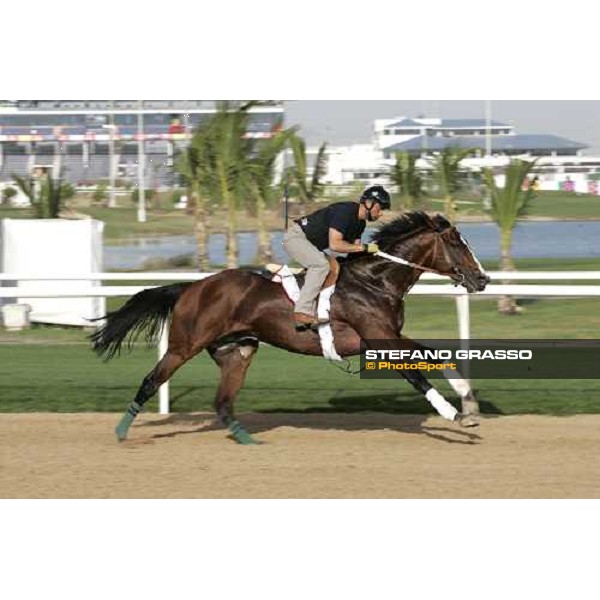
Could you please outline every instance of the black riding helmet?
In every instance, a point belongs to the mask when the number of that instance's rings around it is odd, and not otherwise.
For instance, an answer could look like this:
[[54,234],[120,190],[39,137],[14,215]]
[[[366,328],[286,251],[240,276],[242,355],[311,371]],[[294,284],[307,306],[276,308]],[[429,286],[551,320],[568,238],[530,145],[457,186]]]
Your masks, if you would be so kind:
[[382,185],[376,185],[365,189],[360,198],[360,203],[363,203],[368,200],[371,200],[379,203],[382,209],[387,210],[391,209],[391,199],[389,194]]

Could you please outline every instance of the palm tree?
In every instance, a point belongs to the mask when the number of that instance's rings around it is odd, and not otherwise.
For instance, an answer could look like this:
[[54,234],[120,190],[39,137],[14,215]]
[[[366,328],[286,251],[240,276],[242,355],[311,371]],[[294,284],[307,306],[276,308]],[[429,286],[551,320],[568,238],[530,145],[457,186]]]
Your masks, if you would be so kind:
[[250,163],[253,141],[246,135],[250,109],[257,102],[249,102],[239,107],[234,107],[230,102],[222,102],[218,104],[217,112],[199,125],[195,132],[191,143],[178,162],[178,169],[191,184],[195,207],[196,235],[198,240],[200,261],[206,256],[206,219],[209,200],[220,203],[227,215],[226,247],[228,268],[237,268],[237,211],[242,198],[247,197],[251,188]]
[[211,169],[213,162],[211,155],[213,149],[210,140],[210,134],[209,127],[199,128],[195,131],[189,146],[179,155],[176,165],[176,169],[183,177],[189,189],[190,204],[192,204],[194,213],[194,229],[196,241],[198,261],[198,267],[201,272],[209,270],[208,241],[209,231],[207,226],[208,206],[208,199],[216,196],[210,191],[215,189],[215,182],[214,173]]
[[259,146],[255,155],[251,160],[250,166],[251,170],[252,197],[255,203],[258,227],[259,260],[263,262],[270,262],[272,255],[269,234],[265,219],[265,210],[269,206],[274,195],[273,185],[275,174],[275,166],[277,158],[285,148],[296,131],[296,127],[279,132],[269,139],[262,142]]
[[[512,242],[513,230],[519,217],[525,214],[531,201],[535,197],[534,190],[529,186],[523,191],[523,184],[535,163],[522,160],[515,159],[510,161],[505,171],[505,183],[503,188],[498,188],[491,169],[484,169],[484,179],[491,198],[491,208],[487,211],[500,228],[500,267],[502,271],[514,271],[515,267],[510,254]],[[513,297],[504,296],[500,298],[498,305],[499,312],[505,314],[515,314],[518,309]]]
[[[206,229],[205,224],[208,199],[219,203],[226,212],[227,222],[227,268],[237,268],[238,253],[237,244],[237,212],[244,201],[253,198],[261,212],[259,219],[264,225],[263,212],[269,197],[269,190],[277,154],[286,143],[292,132],[283,132],[261,147],[256,140],[247,135],[250,109],[263,103],[259,101],[251,101],[241,105],[224,102],[219,103],[215,114],[200,124],[195,132],[191,144],[178,160],[178,169],[191,185],[196,209],[196,230],[200,257],[206,257]],[[264,228],[260,233],[263,250],[268,244],[268,234]]]
[[214,116],[214,139],[215,145],[214,160],[220,201],[227,211],[227,268],[237,268],[238,249],[236,236],[237,228],[237,211],[243,198],[247,196],[252,184],[250,159],[253,147],[253,140],[246,136],[249,118],[248,111],[256,102],[249,102],[234,110],[230,110],[228,102],[223,102]]
[[423,186],[423,180],[416,167],[416,163],[417,157],[407,152],[398,152],[396,155],[396,162],[390,169],[390,177],[401,193],[401,206],[404,211],[408,211],[414,208],[415,206],[424,195]]
[[456,217],[456,208],[455,195],[459,188],[459,183],[460,163],[466,158],[474,155],[476,149],[464,149],[454,146],[448,146],[441,151],[435,158],[434,164],[437,180],[444,198],[444,213],[447,219],[454,224]]
[[288,172],[287,177],[289,183],[293,183],[296,189],[303,208],[314,202],[316,198],[320,196],[324,188],[324,184],[322,180],[326,172],[327,166],[327,158],[326,153],[327,143],[323,142],[319,148],[316,156],[315,165],[310,183],[308,183],[308,175],[306,149],[305,141],[299,135],[293,135],[290,139],[290,143],[292,150],[294,160],[294,164]]

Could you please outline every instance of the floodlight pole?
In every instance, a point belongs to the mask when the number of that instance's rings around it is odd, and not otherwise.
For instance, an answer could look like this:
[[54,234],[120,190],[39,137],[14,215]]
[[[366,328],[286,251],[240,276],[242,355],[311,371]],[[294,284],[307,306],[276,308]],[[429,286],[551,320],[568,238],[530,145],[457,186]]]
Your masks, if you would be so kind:
[[[491,128],[491,100],[486,100],[485,103],[485,158],[489,163],[487,168],[493,168],[491,159],[492,155]],[[483,197],[483,205],[484,209],[488,210],[492,207],[492,203],[489,190],[486,188],[485,194]],[[483,164],[487,164],[485,160]]]
[[288,185],[286,184],[284,188],[284,225],[286,232],[288,228],[288,206],[289,196]]
[[110,136],[109,139],[109,184],[110,188],[109,193],[108,207],[112,208],[116,207],[116,196],[115,183],[116,177],[115,170],[115,140],[114,136],[115,132],[114,101],[111,101],[111,105],[110,122],[108,126]]
[[486,146],[485,144],[486,152],[486,157],[491,157],[492,153],[491,134],[491,100],[485,100],[485,108],[486,118],[485,116],[486,124]]
[[138,205],[137,218],[138,222],[146,222],[145,197],[144,171],[145,161],[143,137],[143,115],[142,111],[143,105],[143,101],[139,100],[138,119]]
[[115,124],[109,124],[107,125],[103,125],[104,128],[109,130],[109,192],[108,208],[112,208],[116,207],[115,172],[115,153],[114,134]]

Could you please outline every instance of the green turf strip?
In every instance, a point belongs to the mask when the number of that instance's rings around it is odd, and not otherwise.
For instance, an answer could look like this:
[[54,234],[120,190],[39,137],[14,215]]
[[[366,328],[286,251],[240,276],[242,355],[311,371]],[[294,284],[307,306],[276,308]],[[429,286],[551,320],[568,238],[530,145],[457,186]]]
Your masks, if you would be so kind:
[[[85,411],[122,412],[133,397],[144,375],[156,361],[156,351],[141,348],[105,364],[83,345],[0,345],[0,412],[81,412]],[[368,410],[394,413],[421,414],[432,413],[430,405],[404,381],[367,381],[344,373],[322,359],[294,355],[263,345],[250,368],[246,384],[239,396],[236,406],[239,411],[264,411],[351,412]],[[524,413],[555,414],[600,413],[600,380],[576,381],[510,381],[482,380],[475,382],[484,412],[495,414],[515,414]],[[190,362],[176,373],[171,383],[171,399],[173,412],[210,411],[218,382],[218,369],[204,353]],[[454,397],[445,381],[435,379],[435,385],[450,398]],[[155,397],[148,405],[148,410],[157,411],[157,401]]]

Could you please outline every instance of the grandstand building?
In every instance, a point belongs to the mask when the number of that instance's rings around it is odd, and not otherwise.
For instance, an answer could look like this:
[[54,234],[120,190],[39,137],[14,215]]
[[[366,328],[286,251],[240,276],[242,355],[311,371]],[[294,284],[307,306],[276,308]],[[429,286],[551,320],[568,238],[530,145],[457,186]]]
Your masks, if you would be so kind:
[[[18,101],[0,101],[0,182],[13,180],[13,175],[30,176],[38,168],[44,168],[79,186],[93,185],[100,181],[137,184],[140,148],[144,154],[144,187],[158,188],[175,184],[174,161],[179,151],[188,143],[194,128],[217,108],[214,101],[194,100],[54,100]],[[281,102],[251,108],[248,135],[254,137],[269,137],[282,126],[284,109]]]

